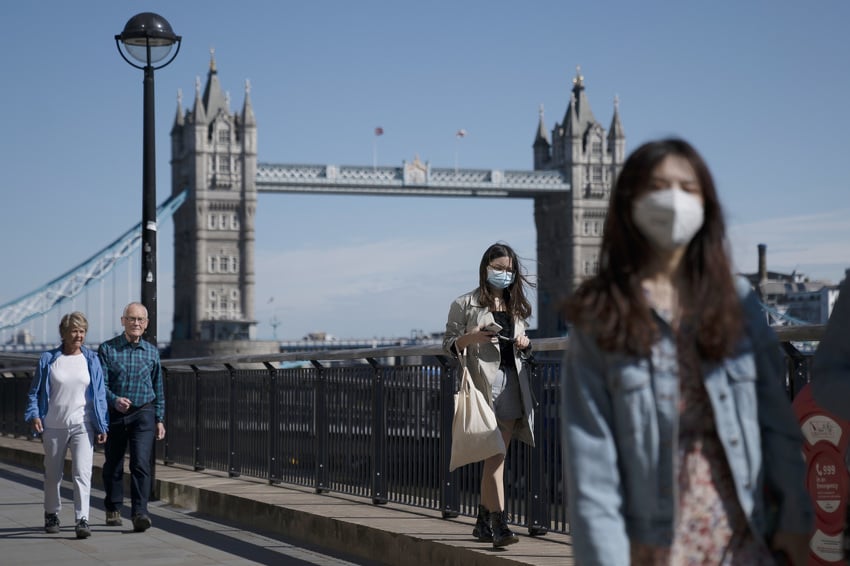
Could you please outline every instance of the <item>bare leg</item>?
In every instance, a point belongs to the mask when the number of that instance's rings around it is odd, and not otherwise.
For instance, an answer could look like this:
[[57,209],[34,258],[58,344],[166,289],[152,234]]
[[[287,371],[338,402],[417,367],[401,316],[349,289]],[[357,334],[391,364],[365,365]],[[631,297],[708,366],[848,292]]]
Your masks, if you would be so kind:
[[[504,462],[506,455],[498,454],[484,460],[481,483],[481,504],[485,506],[489,512],[500,511],[504,509]],[[511,439],[512,431],[516,423],[512,423],[507,426],[508,430],[500,430],[507,450]]]

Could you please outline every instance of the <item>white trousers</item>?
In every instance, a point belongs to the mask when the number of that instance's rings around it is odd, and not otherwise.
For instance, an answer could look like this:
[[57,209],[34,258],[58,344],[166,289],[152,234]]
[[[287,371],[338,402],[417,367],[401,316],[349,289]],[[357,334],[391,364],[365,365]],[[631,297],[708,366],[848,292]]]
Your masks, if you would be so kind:
[[93,463],[94,431],[85,425],[81,424],[65,428],[45,428],[42,437],[45,454],[44,459],[45,474],[44,487],[44,513],[58,513],[61,509],[60,488],[63,475],[66,451],[70,448],[72,463],[72,475],[74,498],[75,521],[89,517],[91,476]]

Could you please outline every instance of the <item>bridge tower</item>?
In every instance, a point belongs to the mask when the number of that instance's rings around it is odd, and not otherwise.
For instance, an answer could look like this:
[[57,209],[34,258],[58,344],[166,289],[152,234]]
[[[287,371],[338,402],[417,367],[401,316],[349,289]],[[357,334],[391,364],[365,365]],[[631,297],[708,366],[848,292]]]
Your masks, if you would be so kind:
[[545,337],[564,335],[565,329],[557,311],[558,306],[585,277],[597,273],[602,232],[611,189],[625,159],[625,137],[619,115],[619,103],[615,97],[613,115],[608,133],[593,116],[585,90],[584,79],[577,67],[569,103],[562,123],[556,123],[551,132],[551,144],[545,127],[542,106],[533,148],[535,170],[561,170],[571,182],[571,192],[534,197],[534,211],[537,234],[538,284],[538,336]]
[[172,336],[172,357],[276,351],[269,343],[254,342],[256,325],[254,318],[254,259],[257,152],[257,126],[250,98],[250,84],[246,81],[244,102],[241,112],[231,112],[229,94],[222,92],[213,52],[205,86],[201,94],[200,78],[196,79],[194,104],[191,109],[183,110],[180,95],[171,136],[172,194],[188,189],[187,201],[174,215],[174,312]]

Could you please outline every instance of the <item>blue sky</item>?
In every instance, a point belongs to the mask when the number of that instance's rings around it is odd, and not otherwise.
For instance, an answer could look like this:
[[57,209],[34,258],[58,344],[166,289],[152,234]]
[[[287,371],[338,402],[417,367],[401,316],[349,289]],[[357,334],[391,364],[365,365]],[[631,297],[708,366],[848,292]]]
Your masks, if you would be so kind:
[[[185,40],[176,61],[156,73],[157,182],[160,202],[170,192],[169,136],[179,88],[191,102],[196,75],[205,80],[213,47],[223,88],[231,93],[232,109],[241,108],[247,78],[258,124],[260,162],[371,165],[375,126],[385,128],[377,144],[377,163],[396,166],[417,156],[437,167],[530,169],[539,105],[544,105],[547,130],[563,119],[576,66],[580,64],[594,116],[607,128],[617,95],[629,149],[659,136],[679,135],[693,142],[712,167],[725,207],[736,268],[755,272],[757,243],[768,244],[768,268],[839,281],[850,264],[850,184],[848,180],[850,67],[849,4],[843,0],[718,2],[410,1],[120,2],[97,0],[81,3],[47,0],[10,4],[12,18],[0,40],[5,82],[0,98],[4,114],[2,255],[6,269],[0,283],[0,305],[32,291],[95,253],[139,220],[141,213],[142,73],[120,59],[113,38],[133,14],[151,10],[164,16]],[[536,274],[536,240],[531,201],[261,194],[257,214],[256,314],[259,337],[272,338],[271,320],[278,319],[277,338],[296,339],[311,331],[325,331],[340,337],[404,336],[415,330],[442,331],[450,300],[474,286],[480,253],[496,239],[512,243]],[[159,230],[159,338],[170,336],[173,301],[173,232],[169,221]],[[138,259],[113,277],[118,290],[92,291],[73,306],[89,310],[133,296],[138,267]],[[118,315],[97,311],[89,337],[113,332]],[[459,142],[453,134],[462,127],[469,134]]]

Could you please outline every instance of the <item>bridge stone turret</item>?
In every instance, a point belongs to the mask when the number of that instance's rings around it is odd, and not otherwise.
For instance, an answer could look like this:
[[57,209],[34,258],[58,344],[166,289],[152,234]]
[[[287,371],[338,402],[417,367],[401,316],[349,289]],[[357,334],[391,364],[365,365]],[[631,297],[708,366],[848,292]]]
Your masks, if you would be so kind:
[[618,100],[614,101],[614,113],[608,134],[594,117],[585,91],[584,78],[577,67],[569,103],[562,123],[553,126],[551,145],[547,138],[542,109],[533,147],[535,170],[559,170],[570,183],[571,192],[534,196],[534,211],[537,234],[538,284],[538,334],[543,337],[563,335],[566,329],[556,311],[557,307],[578,285],[582,280],[598,271],[601,240],[611,188],[625,160],[625,137],[619,115]]
[[184,112],[179,94],[177,114],[171,133],[172,149],[171,162],[173,194],[188,189],[187,201],[174,215],[174,312],[172,336],[172,357],[237,353],[265,353],[277,351],[278,343],[255,341],[254,298],[254,259],[257,153],[257,128],[250,98],[250,85],[246,83],[244,104],[241,112],[231,112],[229,95],[221,90],[213,53],[203,94],[197,78],[193,107]]

